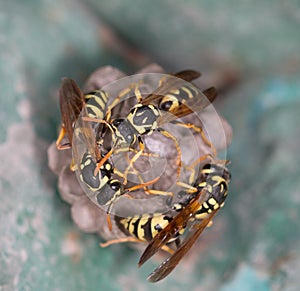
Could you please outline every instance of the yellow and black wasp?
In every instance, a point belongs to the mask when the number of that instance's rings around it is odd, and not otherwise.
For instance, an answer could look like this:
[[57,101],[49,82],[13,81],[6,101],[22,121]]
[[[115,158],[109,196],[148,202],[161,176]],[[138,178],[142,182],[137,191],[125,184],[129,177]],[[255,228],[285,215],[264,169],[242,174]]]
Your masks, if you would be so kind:
[[[105,91],[101,90],[96,90],[91,92],[87,94],[83,94],[81,90],[73,80],[68,78],[63,78],[61,86],[59,92],[59,102],[61,114],[62,123],[60,132],[58,137],[56,143],[58,149],[66,149],[71,147],[72,145],[73,136],[75,124],[83,108],[85,108],[87,116],[94,118],[104,119],[104,118],[108,100],[108,97]],[[67,135],[68,141],[64,143],[62,143],[64,139],[65,135]]]
[[[164,278],[173,270],[183,257],[187,253],[206,227],[210,225],[212,219],[218,211],[224,204],[228,191],[228,186],[231,176],[227,168],[222,165],[212,163],[203,166],[194,185],[185,190],[180,193],[181,198],[169,211],[162,213],[154,213],[137,215],[123,218],[116,216],[115,219],[118,226],[128,237],[118,239],[109,241],[100,245],[103,247],[116,243],[125,242],[150,242],[139,260],[139,267],[143,264],[159,250],[164,249],[172,255],[164,261],[152,272],[148,278],[149,281],[156,282]],[[182,243],[180,243],[180,238],[188,228],[190,232]],[[175,242],[177,247],[175,251],[168,246],[171,242]]]
[[[140,188],[143,188],[154,183],[157,179],[126,189],[119,179],[113,178],[112,175],[115,174],[119,176],[119,178],[123,178],[123,174],[118,171],[108,159],[101,166],[99,171],[95,174],[95,170],[102,159],[104,155],[100,151],[91,123],[87,122],[80,118],[80,114],[92,118],[104,118],[108,99],[106,92],[102,90],[97,90],[84,95],[74,81],[68,78],[63,78],[59,94],[60,102],[60,106],[62,117],[62,127],[56,143],[58,149],[64,149],[72,146],[74,164],[73,168],[78,170],[81,183],[94,197],[97,203],[102,206],[108,206],[108,212],[113,203],[122,195]],[[68,138],[68,142],[62,145],[62,143],[65,133]],[[80,151],[78,145],[79,141],[85,148]]]
[[[167,77],[161,81],[158,88],[151,94],[144,98],[140,92],[138,83],[134,88],[134,94],[138,102],[132,108],[126,118],[119,118],[111,121],[106,117],[105,122],[112,132],[113,144],[110,151],[102,161],[103,164],[109,157],[115,149],[124,147],[126,150],[138,141],[139,145],[139,150],[131,160],[129,165],[124,173],[125,178],[134,163],[144,151],[144,143],[141,136],[147,135],[151,135],[155,130],[174,141],[178,154],[177,160],[178,168],[178,177],[180,173],[181,159],[181,151],[178,143],[175,137],[160,126],[170,122],[186,128],[190,128],[201,133],[205,141],[211,145],[207,140],[202,129],[192,124],[186,124],[176,120],[195,112],[199,112],[213,102],[217,95],[216,89],[212,87],[206,90],[202,94],[195,86],[188,82],[200,76],[198,72],[191,70],[187,70],[178,73],[169,78]],[[103,122],[103,120],[95,118],[88,118],[85,120]],[[98,167],[102,165],[100,161]]]

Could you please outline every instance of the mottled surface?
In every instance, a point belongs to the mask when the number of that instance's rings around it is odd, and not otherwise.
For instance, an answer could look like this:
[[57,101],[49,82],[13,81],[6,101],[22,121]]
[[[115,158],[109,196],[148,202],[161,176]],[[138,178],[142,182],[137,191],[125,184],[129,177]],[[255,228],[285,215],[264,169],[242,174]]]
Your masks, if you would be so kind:
[[98,235],[85,234],[76,227],[71,219],[70,207],[58,195],[56,178],[47,167],[47,148],[55,138],[60,120],[57,93],[61,78],[65,76],[73,78],[81,85],[94,70],[104,65],[110,65],[131,73],[151,62],[161,63],[168,71],[193,68],[203,72],[202,84],[217,84],[223,93],[216,105],[234,129],[234,139],[229,150],[233,178],[227,203],[215,220],[214,226],[199,240],[198,255],[191,255],[165,280],[155,286],[158,290],[280,290],[298,290],[300,265],[299,244],[300,240],[299,225],[300,202],[299,183],[299,107],[300,93],[299,46],[299,4],[295,1],[214,1],[190,1],[186,4],[181,1],[67,1],[14,1],[0,2],[0,119],[1,123],[0,134],[0,196],[0,287],[4,290],[152,290],[154,286],[145,282],[145,277],[154,267],[152,261],[139,270],[136,266],[140,253],[120,245],[105,249],[98,248]]

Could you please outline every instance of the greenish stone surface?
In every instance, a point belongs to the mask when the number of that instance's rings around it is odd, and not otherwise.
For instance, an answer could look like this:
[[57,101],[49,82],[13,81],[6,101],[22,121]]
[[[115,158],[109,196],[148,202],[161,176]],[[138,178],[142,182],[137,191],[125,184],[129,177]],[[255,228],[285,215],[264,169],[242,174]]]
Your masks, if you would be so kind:
[[144,280],[159,261],[148,262],[142,269],[136,268],[140,253],[120,244],[107,249],[99,249],[100,238],[95,235],[81,233],[71,221],[69,206],[61,201],[57,192],[57,181],[47,166],[46,148],[56,136],[60,119],[58,107],[57,90],[62,77],[69,76],[81,84],[94,69],[107,64],[132,72],[137,66],[133,59],[113,49],[103,32],[102,19],[134,47],[139,49],[151,59],[164,65],[167,70],[191,67],[205,72],[216,72],[228,64],[239,69],[239,83],[223,94],[217,106],[233,127],[234,139],[228,154],[231,161],[232,179],[228,201],[216,219],[214,227],[200,240],[204,246],[198,257],[189,257],[165,280],[154,286],[158,290],[298,290],[300,265],[300,234],[299,227],[300,205],[300,151],[300,95],[299,26],[300,4],[296,1],[222,1],[203,1],[200,5],[199,1],[126,1],[14,1],[0,2],[0,122],[0,199],[0,290],[153,290],[153,285]]

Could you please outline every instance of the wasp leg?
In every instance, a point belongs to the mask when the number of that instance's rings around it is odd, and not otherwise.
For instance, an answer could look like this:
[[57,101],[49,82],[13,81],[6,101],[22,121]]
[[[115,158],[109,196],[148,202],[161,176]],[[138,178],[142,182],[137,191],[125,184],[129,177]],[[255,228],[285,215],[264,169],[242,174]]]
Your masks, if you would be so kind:
[[160,177],[156,177],[156,178],[147,182],[145,182],[142,184],[136,185],[129,188],[125,189],[124,193],[126,193],[134,191],[138,189],[144,188],[155,183],[159,180]]
[[112,154],[113,153],[113,149],[110,150],[110,151],[106,153],[104,157],[98,162],[96,167],[94,171],[94,175],[95,177],[98,173],[103,164],[107,161]]
[[188,123],[184,123],[174,120],[176,121],[172,121],[172,123],[177,125],[183,127],[194,130],[196,132],[200,134],[202,139],[206,145],[210,147],[211,149],[212,154],[215,158],[217,155],[217,151],[214,145],[209,141],[204,132],[202,128],[194,125],[195,124]]
[[146,193],[150,195],[161,195],[172,196],[173,198],[174,194],[175,193],[166,191],[158,190],[149,189],[145,190]]
[[191,193],[195,193],[197,190],[198,189],[190,185],[183,182],[178,181],[176,184],[181,187],[185,188],[188,190],[185,192]]
[[66,133],[65,127],[62,126],[58,137],[56,141],[56,147],[58,150],[62,150],[69,149],[71,147],[70,143],[67,143],[62,145],[61,143]]
[[142,241],[136,238],[132,237],[126,237],[122,238],[114,239],[108,241],[104,243],[100,243],[100,246],[103,248],[107,247],[114,244],[122,243],[135,242],[139,243],[142,242]]
[[140,148],[130,161],[130,162],[124,173],[124,183],[126,186],[127,182],[127,178],[129,171],[133,166],[133,165],[138,159],[142,154],[145,148],[144,144],[141,138],[139,136],[139,148]]
[[107,218],[107,222],[109,230],[110,231],[112,231],[112,226],[110,214],[111,213],[107,213],[107,217],[105,218]]
[[[131,151],[137,153],[141,150],[137,150],[129,147],[128,148],[124,147],[126,148],[119,148],[114,150],[114,154],[118,154],[122,152],[126,152]],[[153,157],[159,157],[159,155],[154,153],[142,152],[141,156],[142,154],[142,156]]]
[[[144,181],[141,176],[137,170],[134,166],[134,165],[132,166],[133,172],[138,178],[140,183],[140,184],[144,184]],[[130,160],[128,156],[129,155],[126,155],[126,159],[128,163],[129,165],[131,161]],[[144,187],[144,191],[146,192],[148,190],[147,187]]]
[[[170,192],[159,190],[148,189],[147,187],[149,184],[149,182],[145,183],[142,178],[141,175],[140,176],[138,172],[135,168],[133,164],[132,168],[134,173],[138,178],[140,182],[140,185],[138,186],[146,185],[143,188],[146,194],[151,195],[163,195],[174,196],[174,193],[172,192]],[[132,162],[131,161],[128,157],[128,156],[125,157],[128,159],[128,163]],[[159,179],[159,176],[158,179],[156,178],[155,177],[155,181]]]
[[178,167],[177,170],[177,179],[179,178],[181,170],[181,150],[177,140],[172,134],[165,130],[161,128],[159,128],[158,131],[163,135],[168,138],[172,139],[174,142],[177,152],[177,159],[176,163]]
[[141,102],[143,98],[142,99],[142,95],[139,89],[139,87],[140,83],[138,83],[134,85],[134,90],[135,96],[138,102]]
[[212,161],[214,160],[213,156],[210,154],[206,154],[202,156],[195,161],[190,165],[189,166],[185,166],[186,169],[190,171],[191,171],[191,176],[190,174],[189,182],[190,184],[194,183],[195,179],[196,171],[195,169],[197,164],[198,164],[207,159],[210,159]]

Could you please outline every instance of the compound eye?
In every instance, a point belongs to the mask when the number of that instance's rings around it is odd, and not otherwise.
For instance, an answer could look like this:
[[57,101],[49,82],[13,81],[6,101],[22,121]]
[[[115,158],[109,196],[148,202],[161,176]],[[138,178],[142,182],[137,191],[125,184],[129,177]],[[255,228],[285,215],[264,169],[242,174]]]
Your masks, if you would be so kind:
[[116,191],[120,190],[121,187],[121,183],[117,181],[115,181],[111,183],[110,186],[112,190]]
[[116,127],[118,127],[123,121],[123,119],[116,119],[111,123]]
[[161,109],[165,111],[169,111],[169,110],[171,107],[173,102],[171,101],[167,101],[163,103],[162,103],[160,107],[161,107]]
[[205,164],[202,168],[203,169],[207,169],[205,170],[210,169],[211,169],[211,164]]

